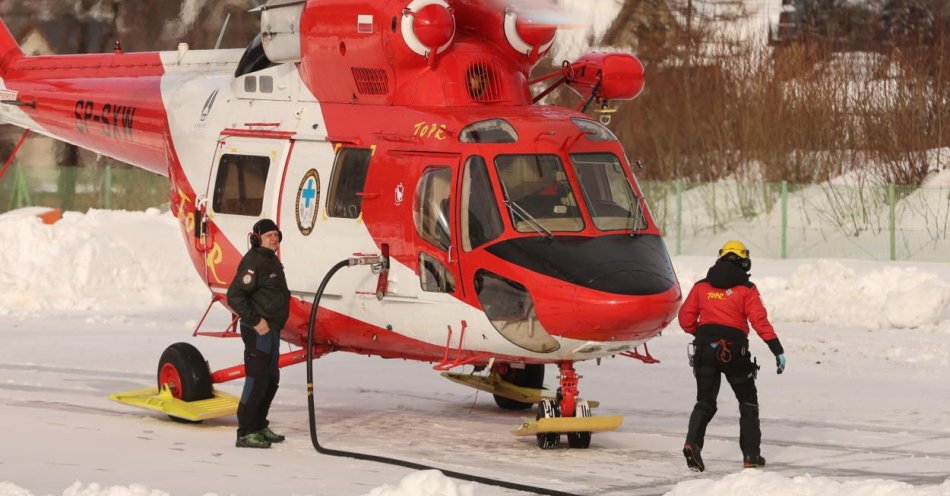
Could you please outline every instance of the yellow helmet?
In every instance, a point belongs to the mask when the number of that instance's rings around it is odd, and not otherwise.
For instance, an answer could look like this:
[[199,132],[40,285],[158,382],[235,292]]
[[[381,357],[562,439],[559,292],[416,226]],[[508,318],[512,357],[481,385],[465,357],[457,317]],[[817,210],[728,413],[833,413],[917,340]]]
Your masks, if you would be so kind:
[[741,241],[735,240],[727,241],[719,251],[719,256],[720,258],[730,253],[734,254],[742,259],[748,259],[750,255],[748,248]]

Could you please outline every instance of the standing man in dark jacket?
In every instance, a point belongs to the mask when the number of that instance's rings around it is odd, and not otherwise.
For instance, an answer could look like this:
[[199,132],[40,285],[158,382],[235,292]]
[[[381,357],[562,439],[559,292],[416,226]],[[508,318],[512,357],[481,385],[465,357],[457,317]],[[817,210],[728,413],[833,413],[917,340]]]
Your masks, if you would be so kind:
[[242,259],[227,294],[229,307],[239,315],[241,336],[245,346],[244,357],[246,379],[238,411],[237,447],[268,448],[273,444],[284,441],[285,437],[270,430],[267,415],[278,388],[279,378],[278,359],[279,355],[280,333],[288,318],[290,293],[282,265],[275,254],[283,237],[275,223],[269,219],[262,219],[255,224],[249,236],[252,247]]
[[692,346],[691,360],[697,384],[697,401],[690,417],[687,437],[683,452],[690,469],[701,472],[705,468],[700,453],[703,447],[706,427],[717,411],[717,397],[721,383],[721,376],[725,375],[739,403],[740,417],[740,444],[745,468],[763,467],[766,461],[760,454],[761,433],[755,380],[758,367],[752,360],[748,342],[749,322],[776,357],[777,374],[781,374],[786,366],[783,348],[771,325],[757,289],[750,281],[748,271],[752,268],[748,249],[741,241],[729,241],[720,249],[718,261],[708,271],[707,277],[694,285],[678,314],[679,323],[684,331],[695,336]]

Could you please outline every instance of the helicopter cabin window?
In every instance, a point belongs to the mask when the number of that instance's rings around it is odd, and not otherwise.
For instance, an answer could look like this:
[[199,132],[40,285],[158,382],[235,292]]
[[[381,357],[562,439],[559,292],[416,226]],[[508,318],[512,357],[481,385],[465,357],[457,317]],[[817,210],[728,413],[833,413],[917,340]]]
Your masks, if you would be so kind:
[[267,176],[271,160],[265,156],[257,156],[226,154],[221,157],[215,182],[212,206],[215,213],[249,216],[259,216],[262,212],[264,195]]
[[454,293],[456,285],[454,275],[443,265],[437,260],[424,252],[420,254],[420,280],[422,291],[441,293]]
[[331,217],[355,219],[361,215],[363,191],[372,154],[371,149],[341,148],[337,154],[331,180],[330,191],[327,209],[327,215]]
[[504,228],[485,161],[481,156],[471,156],[466,163],[462,183],[461,225],[463,250],[467,252],[472,250],[499,237],[502,233]]
[[462,130],[459,136],[460,143],[481,143],[504,144],[516,143],[518,140],[518,135],[514,128],[506,121],[502,119],[492,119],[471,124]]
[[640,200],[635,193],[617,157],[609,153],[571,154],[571,159],[578,176],[582,192],[595,225],[599,230],[641,230],[647,227]]
[[572,118],[571,120],[575,125],[586,137],[590,141],[595,142],[618,141],[617,137],[605,126],[598,122],[590,120],[578,118]]
[[500,155],[494,160],[503,188],[512,223],[517,231],[527,233],[534,232],[547,234],[556,231],[578,232],[584,229],[584,223],[574,194],[560,159],[555,155]]
[[421,238],[444,251],[448,251],[451,244],[450,209],[450,200],[452,180],[452,172],[450,168],[442,167],[425,169],[417,185],[413,213],[413,218],[417,232]]

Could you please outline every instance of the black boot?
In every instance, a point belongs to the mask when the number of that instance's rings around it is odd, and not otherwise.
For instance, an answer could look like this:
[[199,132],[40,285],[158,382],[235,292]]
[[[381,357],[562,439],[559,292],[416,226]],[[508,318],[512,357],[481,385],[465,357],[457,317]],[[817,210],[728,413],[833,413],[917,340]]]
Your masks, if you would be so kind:
[[699,472],[703,472],[705,468],[699,449],[695,447],[692,444],[688,443],[683,447],[683,453],[687,463],[687,465],[692,471]]
[[745,455],[743,458],[743,462],[744,468],[760,468],[766,466],[766,460],[760,455]]

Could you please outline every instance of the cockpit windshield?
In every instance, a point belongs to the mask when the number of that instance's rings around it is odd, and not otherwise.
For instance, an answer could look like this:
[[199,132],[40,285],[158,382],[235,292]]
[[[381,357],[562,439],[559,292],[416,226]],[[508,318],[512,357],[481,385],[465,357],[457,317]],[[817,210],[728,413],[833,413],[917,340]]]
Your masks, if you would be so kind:
[[584,154],[571,154],[571,160],[578,177],[582,192],[595,225],[598,229],[606,231],[615,230],[627,230],[640,231],[647,227],[640,200],[636,195],[617,157],[609,153],[588,153]]
[[547,235],[557,231],[577,232],[584,229],[584,222],[581,216],[577,201],[560,159],[555,155],[498,155],[494,161],[501,181],[512,224],[518,232],[528,233],[535,232]]

